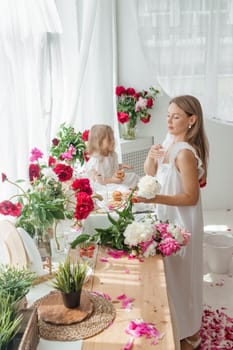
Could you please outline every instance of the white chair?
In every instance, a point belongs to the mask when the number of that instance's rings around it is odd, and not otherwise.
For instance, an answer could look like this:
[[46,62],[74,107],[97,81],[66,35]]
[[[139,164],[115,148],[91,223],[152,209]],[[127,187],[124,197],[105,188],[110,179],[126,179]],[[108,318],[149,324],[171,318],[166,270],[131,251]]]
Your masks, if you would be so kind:
[[0,220],[0,263],[21,268],[25,267],[34,272],[38,275],[43,275],[44,273],[43,266],[40,254],[33,240],[30,236],[24,229],[20,228],[16,228],[14,224],[7,220]]

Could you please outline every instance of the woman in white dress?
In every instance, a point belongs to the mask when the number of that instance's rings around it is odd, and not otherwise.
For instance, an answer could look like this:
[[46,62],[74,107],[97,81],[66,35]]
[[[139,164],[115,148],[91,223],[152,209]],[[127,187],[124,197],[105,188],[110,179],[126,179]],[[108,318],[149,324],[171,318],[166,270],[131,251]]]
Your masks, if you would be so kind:
[[208,142],[204,130],[202,109],[198,100],[193,95],[177,96],[170,101],[168,110],[167,123],[169,135],[163,145],[158,144],[152,146],[145,161],[144,168],[146,174],[156,176],[162,187],[160,193],[150,200],[138,196],[138,202],[151,203],[157,203],[157,214],[159,219],[164,220],[168,219],[191,232],[192,236],[183,255],[177,255],[164,258],[168,293],[174,308],[178,328],[181,350],[197,349],[201,342],[199,331],[201,326],[202,308],[203,264],[203,219],[200,188],[206,184],[208,153]]
[[115,142],[113,130],[109,125],[96,124],[92,126],[89,133],[88,142],[88,148],[89,160],[86,164],[85,171],[86,175],[91,179],[97,188],[97,190],[101,190],[101,186],[105,186],[108,185],[108,188],[113,191],[117,189],[120,190],[127,190],[136,186],[139,178],[135,173],[124,172],[124,169],[131,169],[133,168],[126,164],[118,164],[118,156],[115,150]]

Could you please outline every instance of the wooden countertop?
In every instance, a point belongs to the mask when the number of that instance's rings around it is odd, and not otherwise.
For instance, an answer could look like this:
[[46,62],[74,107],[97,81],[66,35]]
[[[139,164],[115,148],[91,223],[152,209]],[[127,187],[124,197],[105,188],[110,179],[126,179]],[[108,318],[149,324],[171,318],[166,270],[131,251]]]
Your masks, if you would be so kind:
[[[157,256],[146,258],[143,263],[136,259],[128,259],[128,257],[124,257],[117,259],[112,258],[107,254],[103,248],[99,248],[96,264],[94,276],[90,279],[89,286],[91,290],[108,294],[114,303],[116,310],[116,317],[113,323],[110,327],[93,337],[84,340],[82,350],[123,350],[130,337],[125,331],[130,321],[137,319],[142,319],[146,322],[153,322],[160,333],[164,335],[155,347],[156,350],[174,350],[178,348],[175,345],[175,340],[167,294],[163,260],[161,256]],[[155,346],[151,344],[151,340],[143,337],[135,339],[133,349],[151,349]],[[121,307],[121,302],[117,301],[117,297],[123,294],[134,299],[131,310],[127,310]],[[107,256],[108,261],[103,263],[100,259]]]

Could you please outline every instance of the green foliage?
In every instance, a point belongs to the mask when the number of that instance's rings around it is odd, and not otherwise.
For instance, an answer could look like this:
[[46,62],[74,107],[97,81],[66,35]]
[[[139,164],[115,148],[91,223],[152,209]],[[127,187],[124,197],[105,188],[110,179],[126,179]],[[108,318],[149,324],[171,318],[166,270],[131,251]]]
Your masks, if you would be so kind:
[[74,152],[76,152],[73,157],[72,162],[79,160],[82,166],[84,163],[84,159],[83,154],[86,148],[86,144],[85,143],[82,139],[82,133],[80,132],[75,132],[74,128],[70,126],[66,126],[64,122],[63,124],[61,124],[58,132],[57,135],[58,144],[52,144],[50,150],[52,156],[59,160],[62,153],[66,152],[71,145],[73,145],[76,151]]
[[94,242],[100,245],[105,246],[109,246],[109,247],[121,250],[126,250],[130,249],[124,244],[124,238],[123,233],[128,225],[133,222],[134,218],[132,212],[132,197],[135,190],[134,188],[129,196],[126,202],[125,206],[122,211],[114,210],[117,215],[116,219],[108,213],[108,218],[111,224],[109,227],[104,229],[100,228],[95,229],[96,233],[92,235],[84,234],[79,235],[71,244],[71,248],[75,248],[79,244],[85,242]]
[[53,287],[58,290],[65,293],[80,291],[81,290],[86,276],[87,270],[87,265],[83,263],[72,263],[68,257],[65,261],[65,262],[59,264],[58,270],[55,275],[55,279],[53,282]]
[[15,303],[24,297],[28,293],[31,286],[36,277],[36,274],[26,269],[19,269],[13,266],[4,265],[0,265],[0,295],[5,298],[10,300],[11,303]]
[[18,316],[16,313],[15,309],[15,305],[12,301],[10,295],[6,296],[5,294],[3,295],[0,290],[0,350],[6,350],[11,340],[12,340],[19,330],[22,319],[22,315]]

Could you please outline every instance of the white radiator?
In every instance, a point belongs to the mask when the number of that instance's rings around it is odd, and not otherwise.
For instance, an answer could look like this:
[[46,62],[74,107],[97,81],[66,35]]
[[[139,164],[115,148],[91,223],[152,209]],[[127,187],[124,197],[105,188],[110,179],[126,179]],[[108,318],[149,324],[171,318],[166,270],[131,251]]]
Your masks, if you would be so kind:
[[151,146],[153,143],[153,137],[148,137],[144,138],[138,138],[135,140],[129,141],[123,140],[121,140],[122,162],[130,165],[134,167],[132,171],[141,176],[145,175],[143,166],[149,150]]

